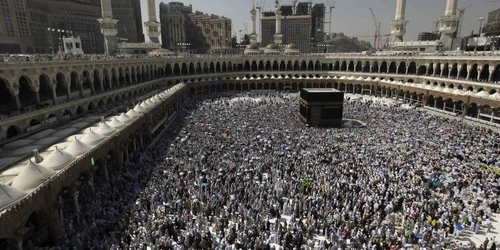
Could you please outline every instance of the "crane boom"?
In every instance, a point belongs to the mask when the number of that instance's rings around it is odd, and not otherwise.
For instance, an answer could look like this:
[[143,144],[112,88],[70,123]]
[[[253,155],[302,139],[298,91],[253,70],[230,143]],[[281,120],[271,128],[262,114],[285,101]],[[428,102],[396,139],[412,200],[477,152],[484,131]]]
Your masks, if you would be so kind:
[[379,34],[380,31],[379,26],[377,21],[376,16],[374,13],[373,9],[371,7],[369,8],[372,16],[375,28],[374,41],[374,45],[373,45],[375,50],[378,50],[377,45],[377,41]]
[[466,10],[474,5],[475,4],[470,4],[469,6],[462,8],[457,8],[457,9],[459,12],[459,16],[457,38],[460,37],[462,28],[462,21],[465,10]]

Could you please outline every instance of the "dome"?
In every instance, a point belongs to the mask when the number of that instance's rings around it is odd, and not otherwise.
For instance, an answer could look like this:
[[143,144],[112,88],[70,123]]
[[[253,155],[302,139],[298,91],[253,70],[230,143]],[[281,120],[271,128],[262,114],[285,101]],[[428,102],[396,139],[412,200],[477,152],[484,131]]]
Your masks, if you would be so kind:
[[27,191],[35,188],[42,184],[42,183],[57,173],[52,170],[44,167],[39,164],[35,163],[30,160],[17,177],[12,181],[12,187]]
[[80,141],[90,146],[94,146],[100,143],[104,138],[103,136],[97,133],[96,133],[90,129],[90,131],[82,137]]
[[56,149],[47,156],[40,164],[41,166],[54,170],[60,170],[67,166],[69,163],[73,162],[76,158],[67,152],[61,150],[56,147]]
[[285,47],[288,49],[298,49],[297,45],[296,45],[293,43],[290,44]]
[[111,121],[108,125],[113,128],[119,129],[125,126],[125,124],[121,122],[115,117],[113,117]]
[[136,117],[140,115],[138,112],[134,111],[134,109],[130,109],[126,114],[128,116],[132,118]]
[[145,111],[146,110],[142,107],[141,106],[140,104],[137,104],[134,108],[133,110],[138,113],[141,113]]
[[27,195],[25,191],[0,183],[0,210],[17,201]]
[[83,143],[75,137],[74,141],[65,149],[65,151],[76,157],[83,155],[85,153],[91,149],[91,147]]
[[251,43],[253,44],[250,44],[246,46],[246,49],[251,50],[258,50],[259,48],[259,46],[255,43]]
[[105,122],[102,122],[98,129],[97,128],[96,133],[101,134],[103,136],[108,136],[112,135],[115,131],[115,129],[110,126]]
[[278,50],[279,48],[276,44],[272,43],[271,43],[265,47],[267,48],[265,49],[269,49]]
[[127,123],[131,121],[132,119],[131,117],[124,113],[121,113],[121,115],[117,117],[117,120],[123,123]]
[[173,52],[167,49],[163,49],[161,48],[159,49],[155,49],[150,52],[151,55],[169,55],[174,54]]

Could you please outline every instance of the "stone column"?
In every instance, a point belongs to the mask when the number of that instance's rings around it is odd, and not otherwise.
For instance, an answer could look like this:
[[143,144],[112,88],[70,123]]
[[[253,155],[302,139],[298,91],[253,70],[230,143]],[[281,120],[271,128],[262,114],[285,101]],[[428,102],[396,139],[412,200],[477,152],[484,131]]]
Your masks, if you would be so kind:
[[34,92],[37,104],[41,104],[40,96],[39,91],[36,91]]
[[80,98],[83,98],[84,97],[83,88],[83,82],[82,80],[79,84],[79,94]]
[[408,75],[409,67],[408,65],[406,68],[405,76],[406,75]]
[[403,96],[403,102],[406,103],[406,96],[407,98],[406,91]]
[[105,180],[106,183],[109,183],[109,176],[107,166],[109,165],[106,163],[103,167],[104,170]]
[[78,201],[79,191],[74,191],[72,195],[73,197],[73,201],[75,210],[78,215],[80,213],[80,209]]
[[129,148],[129,147],[127,144],[125,151],[125,159],[128,163],[130,161]]
[[55,89],[56,87],[53,85],[51,89],[52,93],[52,97],[53,103],[54,105],[58,104],[57,99],[57,95]]
[[440,77],[444,76],[443,75],[443,72],[445,68],[445,67],[444,63],[443,65],[441,65],[440,69],[441,73],[440,71]]
[[449,72],[448,70],[448,78],[452,77],[451,76],[451,73],[453,68],[452,64],[451,67],[449,64],[448,68]]
[[456,102],[454,102],[453,105],[453,113],[457,112],[456,111]]
[[492,108],[492,111],[491,118],[490,122],[493,123],[494,121],[494,113]]
[[494,74],[496,67],[494,66],[489,66],[489,76],[488,81],[491,82],[492,80],[492,78]]
[[96,193],[95,192],[95,187],[94,178],[93,174],[91,174],[89,180],[89,185],[91,186],[92,192]]
[[435,76],[436,74],[437,64],[434,64],[433,67],[433,72],[432,76]]
[[437,106],[437,102],[435,98],[434,99],[434,106],[432,107],[436,108]]
[[426,70],[425,75],[429,75],[430,73],[430,64],[425,64],[426,68]]
[[477,69],[477,74],[478,72],[477,77],[478,82],[480,79],[483,68],[483,66],[478,66]]
[[58,198],[59,210],[60,221],[61,225],[64,225],[64,221],[63,208],[64,204],[62,196],[59,196]]
[[12,103],[13,101],[13,105],[17,111],[20,111],[21,109],[21,105],[20,101],[19,96],[20,95],[16,94],[13,96]]
[[90,85],[91,93],[92,95],[95,94],[95,90],[93,78],[94,77],[90,78],[90,77],[86,80],[88,81]]
[[472,65],[467,65],[467,75],[466,80],[470,80],[470,76],[472,69]]

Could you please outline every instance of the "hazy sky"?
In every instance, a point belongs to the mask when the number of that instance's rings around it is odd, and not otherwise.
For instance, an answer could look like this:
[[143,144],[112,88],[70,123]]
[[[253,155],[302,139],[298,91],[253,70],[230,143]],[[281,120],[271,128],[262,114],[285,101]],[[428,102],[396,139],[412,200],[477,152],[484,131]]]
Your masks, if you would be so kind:
[[[390,34],[390,22],[395,18],[396,0],[335,0],[337,7],[333,10],[331,32],[342,32],[349,36],[362,36],[373,35],[375,28],[369,8],[371,7],[374,11],[377,19],[381,24],[381,34]],[[418,32],[434,30],[435,26],[434,22],[445,13],[446,0],[407,0],[406,13],[406,18],[409,22],[407,26],[407,32],[405,36],[405,40],[416,40]],[[193,4],[193,9],[208,13],[222,15],[232,19],[233,29],[233,34],[237,34],[239,29],[245,30],[243,23],[248,23],[249,34],[251,28],[250,12],[252,4],[252,0],[178,0],[186,5]],[[462,8],[474,4],[465,11],[462,30],[462,34],[470,34],[473,29],[475,33],[479,28],[479,23],[478,18],[483,17],[487,20],[488,12],[500,7],[500,2],[489,2],[494,0],[458,0],[458,8]],[[256,4],[263,2],[263,10],[269,10],[274,9],[275,0],[255,0]],[[143,21],[147,20],[147,0],[141,0],[143,16]],[[326,3],[333,0],[313,0],[314,3]],[[292,0],[281,0],[282,5],[291,4]],[[156,0],[158,12],[161,0]],[[327,13],[324,20],[328,22],[330,17]],[[325,32],[328,32],[329,24],[325,24]],[[362,39],[370,41],[372,39],[367,37]],[[172,1],[162,1],[167,3]]]

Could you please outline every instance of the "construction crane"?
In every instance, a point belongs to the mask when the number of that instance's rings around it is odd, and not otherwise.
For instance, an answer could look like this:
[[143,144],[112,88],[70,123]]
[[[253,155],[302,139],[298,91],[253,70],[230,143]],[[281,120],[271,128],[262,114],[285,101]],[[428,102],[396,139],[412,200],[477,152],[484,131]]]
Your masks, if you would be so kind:
[[243,22],[243,23],[245,30],[245,34],[249,34],[248,31],[248,23]]
[[474,5],[475,4],[470,4],[470,5],[464,8],[457,8],[457,9],[459,13],[459,18],[458,29],[457,38],[459,38],[461,33],[462,27],[462,21],[465,10],[466,10]]
[[329,27],[329,35],[331,34],[332,18],[332,11],[335,7],[335,1],[333,0],[325,0],[325,2],[329,9],[329,23],[328,21]]
[[374,37],[374,44],[373,46],[376,52],[378,49],[378,38],[380,35],[380,23],[378,22],[377,21],[376,17],[372,8],[370,6],[369,10],[370,9],[374,24],[375,28],[375,33],[373,37]]

